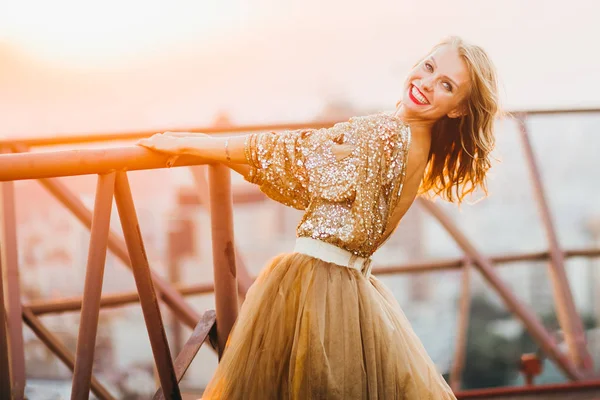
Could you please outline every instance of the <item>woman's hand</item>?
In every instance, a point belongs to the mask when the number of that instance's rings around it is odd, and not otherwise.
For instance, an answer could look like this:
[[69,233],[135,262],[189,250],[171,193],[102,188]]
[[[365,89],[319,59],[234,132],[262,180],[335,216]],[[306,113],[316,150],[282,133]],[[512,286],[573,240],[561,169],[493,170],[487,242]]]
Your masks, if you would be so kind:
[[[136,144],[148,149],[170,155],[167,166],[172,166],[180,155],[188,155],[201,158],[208,163],[216,162],[225,163],[229,165],[236,164],[248,165],[245,154],[245,142],[249,136],[219,137],[200,133],[180,132],[166,132],[162,134],[156,134],[149,138],[142,139]],[[239,168],[233,168],[237,171],[243,174]],[[244,167],[244,172],[248,169]]]
[[151,150],[173,155],[182,155],[185,151],[185,137],[180,135],[175,135],[169,131],[165,133],[159,133],[155,134],[149,138],[145,138],[138,141],[136,144]]
[[191,140],[188,139],[199,138],[209,138],[212,136],[201,133],[179,132],[165,132],[163,133],[157,133],[149,138],[145,138],[138,141],[137,145],[148,148],[148,149],[172,155],[180,155],[185,154],[190,150]]

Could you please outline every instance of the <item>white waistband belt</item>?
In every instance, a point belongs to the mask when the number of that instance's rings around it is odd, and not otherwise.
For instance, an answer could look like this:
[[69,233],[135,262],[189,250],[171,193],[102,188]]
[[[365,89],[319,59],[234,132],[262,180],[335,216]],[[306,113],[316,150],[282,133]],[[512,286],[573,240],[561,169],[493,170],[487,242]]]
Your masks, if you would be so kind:
[[368,278],[371,273],[371,259],[360,257],[346,250],[325,242],[315,239],[307,237],[300,237],[296,239],[294,252],[311,256],[327,262],[333,263],[342,266],[355,269],[362,273]]

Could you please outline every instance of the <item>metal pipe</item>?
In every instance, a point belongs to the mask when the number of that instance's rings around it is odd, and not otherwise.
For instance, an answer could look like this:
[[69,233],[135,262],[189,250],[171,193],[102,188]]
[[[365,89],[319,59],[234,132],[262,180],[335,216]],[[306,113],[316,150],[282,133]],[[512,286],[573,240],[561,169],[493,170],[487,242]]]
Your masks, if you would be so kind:
[[[460,269],[465,261],[465,258],[455,258],[451,259],[444,259],[433,261],[420,262],[397,266],[381,267],[377,267],[373,269],[373,273],[379,275],[389,275],[407,273],[421,273]],[[513,263],[529,261],[541,261],[548,260],[550,256],[549,251],[537,252],[493,256],[487,259],[496,267],[501,267]],[[589,249],[565,250],[563,253],[565,258],[581,257],[588,258],[600,257],[600,248],[587,248]]]
[[[458,258],[428,262],[415,263],[401,266],[379,267],[373,269],[373,273],[380,276],[408,273],[425,273],[455,269],[460,269],[465,260],[464,258]],[[46,301],[34,301],[26,305],[35,315],[39,315],[77,311],[81,310],[82,298],[77,297]],[[139,295],[136,291],[104,295],[101,299],[101,308],[112,308],[139,303]],[[493,257],[488,259],[496,268],[501,267],[506,263],[518,262],[532,260],[544,260],[548,258],[548,252],[529,253]],[[173,290],[182,296],[209,294],[214,292],[214,286],[210,283],[205,284],[181,285],[173,285]],[[579,250],[565,250],[565,257],[595,257],[600,256],[600,249],[583,249]],[[164,293],[158,293],[159,297],[164,300]]]
[[[39,319],[29,310],[25,307],[23,307],[23,320],[43,343],[72,371],[74,371],[74,357],[64,344],[59,340],[49,331],[45,327]],[[92,376],[91,381],[91,390],[99,399],[113,400],[114,398],[110,393],[96,378]]]
[[[161,128],[153,130],[132,131],[119,133],[113,132],[68,134],[56,132],[42,137],[24,137],[4,138],[0,139],[0,146],[17,144],[32,147],[93,143],[111,141],[120,141],[135,140],[151,136],[155,133],[167,131],[194,132],[209,134],[216,134],[239,133],[259,131],[273,131],[329,127],[339,122],[344,122],[339,120],[331,120],[327,121],[316,121],[296,123],[265,124],[230,126],[181,127],[175,128]],[[536,110],[516,110],[506,113],[507,117],[522,114],[533,115],[581,114],[600,113],[600,108],[584,108],[582,109],[558,109]]]
[[452,237],[459,246],[473,261],[483,276],[488,282],[497,292],[509,308],[521,319],[532,336],[546,353],[570,379],[577,380],[582,378],[574,364],[560,352],[552,337],[531,311],[518,300],[510,290],[497,275],[492,265],[486,257],[479,253],[473,245],[446,214],[435,204],[422,198],[418,198],[419,202],[432,216],[436,218],[439,222]]
[[[529,386],[523,386],[505,387],[485,389],[469,390],[456,393],[457,400],[472,399],[480,399],[485,400],[497,398],[507,399],[516,399],[535,398],[542,399],[545,394],[553,394],[564,393],[565,399],[572,398],[580,398],[578,397],[567,397],[576,393],[589,392],[593,390],[600,392],[600,379],[586,381]],[[591,399],[597,397],[583,397]],[[560,397],[553,397],[552,398],[557,399]]]
[[466,358],[466,354],[468,335],[469,322],[470,318],[471,292],[470,288],[471,282],[472,265],[469,259],[464,264],[462,271],[462,275],[461,288],[462,292],[459,305],[459,315],[455,349],[454,361],[450,375],[450,386],[454,392],[460,390],[462,374]]
[[525,116],[521,115],[517,120],[526,160],[530,173],[536,200],[549,245],[551,261],[549,265],[549,274],[553,289],[555,306],[559,323],[564,333],[570,355],[576,366],[590,373],[593,372],[593,361],[587,349],[584,327],[576,308],[565,269],[563,256],[558,240],[537,164],[529,138]]
[[[75,150],[29,154],[12,154],[0,156],[0,181],[28,179],[91,174],[104,174],[114,170],[135,170],[165,168],[169,157],[157,154],[135,146],[115,148]],[[135,139],[149,136],[156,131],[144,131],[117,135],[113,134],[71,135],[72,136],[56,135],[46,138],[14,139],[0,139],[0,146],[9,146],[18,147],[95,142],[96,141]],[[254,125],[234,127],[211,127],[201,128],[204,133],[226,132],[230,133],[269,130],[316,128],[334,125],[335,121],[294,124],[266,125]],[[531,115],[540,115],[574,113],[592,113],[600,111],[596,109],[536,110],[527,113]],[[206,163],[197,157],[183,156],[178,158],[174,166],[195,165]],[[195,129],[186,129],[186,131],[199,131]],[[515,116],[520,112],[513,112]]]
[[[71,150],[36,153],[21,153],[0,155],[0,181],[49,178],[53,177],[72,176],[91,174],[105,174],[117,170],[140,170],[166,168],[170,157],[138,146],[131,146],[127,147]],[[180,156],[172,166],[185,166],[203,164],[204,160],[193,156]]]
[[115,181],[115,172],[98,177],[87,264],[82,305],[77,344],[71,396],[71,400],[85,399],[89,398],[90,389],[98,322],[106,256]]
[[131,193],[127,176],[125,172],[117,172],[115,186],[115,199],[128,251],[137,288],[140,295],[140,301],[161,385],[167,399],[181,399],[181,395],[177,381],[158,302],[152,281],[149,264],[147,258]]
[[[200,203],[208,207],[210,203],[209,183],[206,178],[205,166],[195,166],[190,168],[195,185],[197,195]],[[238,292],[243,301],[247,293],[254,280],[250,273],[249,273],[243,258],[236,246],[235,251],[236,267],[238,286]]]
[[[181,256],[178,251],[177,246],[175,243],[179,237],[179,232],[169,229],[167,233],[167,277],[170,284],[174,286],[179,285],[181,278],[181,270],[180,261]],[[179,354],[183,346],[183,333],[182,326],[176,314],[170,312],[169,317],[169,322],[170,328],[172,353],[175,355]]]
[[25,366],[25,358],[23,336],[23,326],[21,314],[21,301],[19,269],[18,261],[17,228],[15,202],[14,182],[0,182],[1,202],[0,217],[2,221],[0,245],[1,262],[4,269],[6,281],[7,321],[9,336],[13,399],[24,399],[26,375]]
[[214,275],[215,300],[217,320],[218,354],[220,359],[223,353],[228,336],[236,320],[238,312],[238,304],[234,236],[233,231],[232,199],[230,175],[229,169],[223,165],[215,165],[210,167],[209,173],[210,191],[210,206]]
[[[77,311],[81,310],[83,297],[74,297],[48,301],[35,301],[25,305],[36,315],[42,315]],[[101,308],[114,308],[139,303],[139,294],[136,292],[125,292],[102,296],[100,303]],[[213,284],[194,284],[196,285],[179,286],[175,286],[174,290],[176,290],[180,295],[184,296],[204,294],[208,294],[213,292]],[[162,299],[164,299],[163,293],[158,293],[158,296]]]
[[0,398],[7,399],[11,399],[12,395],[11,367],[10,360],[10,354],[8,328],[6,323],[7,317],[6,319],[3,273],[3,264],[0,260]]
[[158,132],[172,131],[185,132],[192,132],[217,135],[226,134],[237,134],[258,131],[273,131],[318,128],[329,127],[340,121],[336,120],[333,121],[312,122],[296,123],[272,124],[230,126],[226,128],[210,126],[202,127],[182,127],[174,129],[165,129],[134,131],[117,133],[113,132],[99,133],[69,134],[56,133],[45,137],[13,138],[4,138],[0,139],[0,146],[21,145],[29,147],[40,147],[60,145],[78,144],[82,144],[112,141],[125,141],[136,140],[149,137]]
[[[182,379],[185,373],[194,359],[201,346],[205,342],[209,335],[210,331],[214,328],[216,320],[216,313],[212,310],[207,310],[201,317],[200,321],[178,355],[174,363],[178,383]],[[155,394],[153,398],[155,400],[164,400],[163,391],[159,389]]]

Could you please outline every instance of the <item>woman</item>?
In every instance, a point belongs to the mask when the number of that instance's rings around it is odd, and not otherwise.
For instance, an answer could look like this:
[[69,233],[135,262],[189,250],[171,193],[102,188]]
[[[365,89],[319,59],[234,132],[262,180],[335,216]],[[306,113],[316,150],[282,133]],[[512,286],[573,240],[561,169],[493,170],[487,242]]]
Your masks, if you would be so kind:
[[370,258],[394,230],[418,194],[428,192],[457,203],[478,187],[485,189],[485,176],[490,166],[489,154],[494,144],[492,128],[497,109],[497,87],[495,70],[484,50],[454,37],[439,44],[410,72],[404,86],[403,96],[395,112],[356,118],[328,129],[253,134],[241,137],[221,138],[183,133],[157,134],[138,143],[150,149],[175,155],[188,154],[227,164],[276,201],[306,211],[297,229],[297,242],[293,253],[278,256],[263,270],[249,291],[216,372],[204,394],[205,399],[454,399],[454,395],[434,366],[393,296],[383,284],[370,273]]

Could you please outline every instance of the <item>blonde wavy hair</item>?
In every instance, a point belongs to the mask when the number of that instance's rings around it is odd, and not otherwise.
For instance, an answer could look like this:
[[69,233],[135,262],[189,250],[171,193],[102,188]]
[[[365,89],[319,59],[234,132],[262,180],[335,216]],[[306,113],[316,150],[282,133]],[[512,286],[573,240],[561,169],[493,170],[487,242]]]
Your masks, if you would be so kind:
[[434,124],[428,162],[419,193],[440,197],[451,202],[461,203],[465,197],[479,188],[487,194],[486,174],[491,166],[490,154],[495,145],[495,141],[493,128],[495,119],[499,111],[498,83],[496,70],[488,55],[481,47],[467,43],[459,37],[450,37],[436,45],[430,53],[443,46],[453,46],[466,63],[470,75],[471,89],[464,105],[465,112],[463,116],[455,118],[444,117]]

